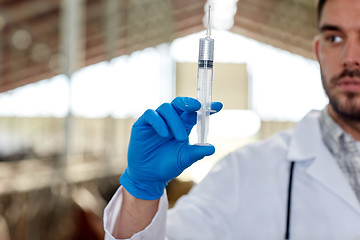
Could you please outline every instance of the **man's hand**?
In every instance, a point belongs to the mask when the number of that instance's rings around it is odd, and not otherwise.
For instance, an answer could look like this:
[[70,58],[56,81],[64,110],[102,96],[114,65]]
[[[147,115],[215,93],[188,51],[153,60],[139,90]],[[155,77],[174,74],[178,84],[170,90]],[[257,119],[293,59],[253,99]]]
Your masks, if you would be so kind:
[[[121,178],[121,184],[130,194],[139,199],[150,200],[158,199],[162,196],[164,189],[169,181],[181,174],[187,167],[191,166],[194,162],[214,153],[215,149],[212,145],[205,146],[191,145],[189,143],[188,137],[192,128],[196,123],[196,111],[200,109],[200,102],[195,99],[186,97],[177,97],[170,103],[162,104],[157,110],[147,110],[134,124],[132,128],[128,152],[128,166]],[[221,110],[222,106],[221,102],[214,102],[211,108],[217,112]]]

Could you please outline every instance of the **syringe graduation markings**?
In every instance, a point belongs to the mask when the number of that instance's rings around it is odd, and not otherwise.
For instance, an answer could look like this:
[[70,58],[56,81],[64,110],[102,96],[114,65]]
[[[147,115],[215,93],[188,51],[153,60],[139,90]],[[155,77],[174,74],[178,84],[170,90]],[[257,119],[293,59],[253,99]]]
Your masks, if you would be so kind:
[[207,138],[209,127],[209,118],[211,110],[212,94],[213,70],[214,40],[210,37],[211,33],[210,18],[210,10],[211,6],[209,4],[208,17],[208,23],[207,30],[205,38],[200,38],[199,45],[198,73],[197,84],[197,99],[201,102],[201,107],[197,114],[197,124],[198,144],[207,144]]

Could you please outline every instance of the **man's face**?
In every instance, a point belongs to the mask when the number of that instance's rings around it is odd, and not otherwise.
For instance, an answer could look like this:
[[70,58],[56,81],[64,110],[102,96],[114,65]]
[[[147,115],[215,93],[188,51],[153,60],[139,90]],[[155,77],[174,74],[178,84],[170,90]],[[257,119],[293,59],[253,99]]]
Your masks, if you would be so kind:
[[319,24],[320,33],[315,42],[315,52],[320,65],[323,85],[325,91],[329,98],[331,108],[342,118],[360,121],[360,29],[360,0],[328,0],[325,4]]

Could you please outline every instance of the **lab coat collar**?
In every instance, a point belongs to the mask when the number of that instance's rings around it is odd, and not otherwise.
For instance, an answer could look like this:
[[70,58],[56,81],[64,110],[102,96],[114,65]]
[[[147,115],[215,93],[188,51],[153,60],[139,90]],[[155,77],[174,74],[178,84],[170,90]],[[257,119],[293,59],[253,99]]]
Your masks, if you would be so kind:
[[299,162],[303,162],[307,161],[309,163],[306,172],[308,174],[335,194],[346,202],[360,214],[360,204],[355,194],[348,181],[342,172],[333,156],[331,154],[322,139],[319,121],[320,111],[311,111],[305,118],[298,123],[294,129],[294,134],[292,140],[291,140],[287,159],[290,161]]
[[319,120],[320,112],[318,111],[312,111],[306,115],[304,119],[303,119],[295,126],[294,130],[294,134],[292,139],[290,143],[290,146],[288,154],[288,159],[291,161],[305,161],[313,159],[317,156],[317,152],[319,151],[319,146],[324,145],[322,140],[320,128],[319,124]]

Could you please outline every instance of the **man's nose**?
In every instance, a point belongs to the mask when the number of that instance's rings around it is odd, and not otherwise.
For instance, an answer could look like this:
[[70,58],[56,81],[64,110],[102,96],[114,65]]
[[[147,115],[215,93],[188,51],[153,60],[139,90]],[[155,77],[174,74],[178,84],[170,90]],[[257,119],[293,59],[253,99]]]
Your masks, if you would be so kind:
[[360,41],[358,37],[356,40],[349,40],[346,45],[344,49],[343,62],[344,67],[351,69],[354,68],[360,68]]

